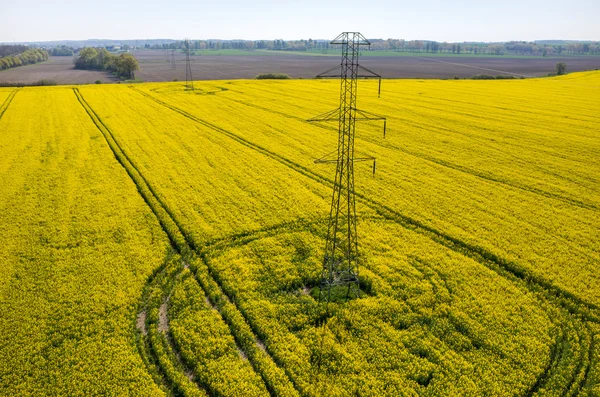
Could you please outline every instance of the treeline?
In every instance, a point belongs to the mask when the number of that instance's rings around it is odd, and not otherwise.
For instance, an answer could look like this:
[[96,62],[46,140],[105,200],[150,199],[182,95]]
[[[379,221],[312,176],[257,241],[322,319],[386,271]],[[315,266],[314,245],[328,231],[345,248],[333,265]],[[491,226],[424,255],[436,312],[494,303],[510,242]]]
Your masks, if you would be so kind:
[[[329,49],[329,43],[324,41],[317,41],[311,39],[307,40],[290,41],[278,40],[258,40],[254,41],[246,40],[196,40],[190,41],[190,50],[228,50],[232,49],[241,50],[283,50],[304,51],[310,49]],[[186,49],[185,41],[180,41],[171,43],[157,44],[150,45],[146,43],[145,48],[150,49]]]
[[0,87],[15,87],[36,86],[52,86],[57,85],[57,82],[51,79],[42,79],[31,83],[17,82],[0,82]]
[[73,56],[75,52],[73,48],[72,47],[68,47],[63,45],[64,46],[59,46],[55,47],[50,50],[50,55],[55,56]]
[[[44,61],[48,59],[48,54],[46,51],[39,49],[29,48],[25,46],[0,46],[1,47],[19,47],[11,49],[2,48],[2,54],[12,53],[9,55],[3,55],[0,59],[0,70],[3,70],[24,65],[32,64]],[[18,50],[22,52],[15,52]]]
[[559,44],[553,45],[545,43],[525,42],[489,43],[453,43],[415,40],[409,41],[393,39],[386,40],[372,40],[371,50],[410,52],[439,53],[458,54],[478,54],[501,55],[510,54],[540,56],[548,56],[564,54],[575,55],[600,55],[600,42],[594,43],[583,43]]
[[140,68],[137,60],[133,55],[126,53],[122,53],[118,56],[112,54],[103,48],[99,49],[88,47],[80,50],[78,58],[75,61],[75,67],[79,69],[104,70],[112,72],[125,79],[134,79],[134,72]]
[[[378,51],[385,51],[431,53],[464,54],[478,54],[499,55],[512,54],[542,56],[547,56],[564,54],[577,55],[600,55],[600,42],[594,43],[581,43],[555,44],[528,42],[487,43],[454,43],[419,40],[387,39],[373,39],[369,50]],[[329,41],[308,39],[309,40],[257,40],[253,41],[241,40],[198,40],[190,41],[191,50],[226,50],[230,49],[243,50],[309,51],[323,52],[340,47],[330,45]],[[185,49],[185,41],[181,41],[165,44],[146,44],[144,48],[153,49]]]
[[418,40],[410,40],[410,41],[394,39],[380,40],[373,42],[370,49],[385,51],[408,52],[440,53],[453,54],[477,54],[504,55],[506,49],[500,44],[472,43],[454,43]]
[[[234,40],[230,41],[212,40],[198,40],[190,42],[190,49],[195,50],[225,50],[229,49],[246,50],[304,51],[325,51],[338,49],[339,46],[331,45],[328,41],[307,39],[309,40],[260,40],[254,41]],[[495,44],[483,44],[479,43],[473,44],[440,43],[433,41],[387,39],[389,40],[370,40],[372,44],[368,50],[381,51],[444,53],[454,53],[458,54],[465,53],[502,55],[506,49],[502,46]],[[185,41],[159,45],[146,45],[146,48],[155,49],[185,49]]]
[[5,57],[11,55],[16,55],[25,52],[25,51],[30,48],[24,45],[0,45],[0,57]]
[[553,45],[546,43],[543,44],[527,42],[510,42],[505,44],[507,50],[518,54],[529,55],[548,56],[565,54],[574,55],[600,55],[600,42],[596,43],[580,43],[558,44]]

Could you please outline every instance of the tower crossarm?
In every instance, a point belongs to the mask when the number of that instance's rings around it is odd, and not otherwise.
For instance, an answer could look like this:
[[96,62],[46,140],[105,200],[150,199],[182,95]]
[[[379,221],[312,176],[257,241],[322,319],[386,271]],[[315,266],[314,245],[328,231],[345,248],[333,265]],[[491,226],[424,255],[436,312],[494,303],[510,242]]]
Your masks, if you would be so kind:
[[330,44],[346,45],[351,44],[356,45],[354,46],[359,46],[363,45],[370,46],[370,41],[364,37],[361,33],[357,32],[343,32],[330,42]]
[[314,117],[305,121],[309,122],[316,122],[335,121],[333,120],[338,121],[339,114],[340,110],[340,108],[339,107],[324,113],[320,115]]

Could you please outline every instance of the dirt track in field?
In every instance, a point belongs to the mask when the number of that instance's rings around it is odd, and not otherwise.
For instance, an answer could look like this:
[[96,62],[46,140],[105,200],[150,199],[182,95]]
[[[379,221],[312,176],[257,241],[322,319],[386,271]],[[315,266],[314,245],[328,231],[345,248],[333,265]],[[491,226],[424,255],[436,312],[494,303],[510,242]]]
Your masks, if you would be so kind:
[[[544,76],[553,71],[556,63],[561,61],[566,63],[569,72],[600,69],[600,56],[539,58],[477,57],[429,57],[419,56],[361,57],[361,64],[387,78],[439,78],[446,79],[455,77],[468,78],[476,74],[509,75],[531,77]],[[233,56],[216,54],[192,56],[192,72],[194,80],[243,79],[250,79],[261,73],[285,73],[294,78],[311,78],[339,63],[338,56],[312,56],[288,54]],[[48,62],[16,68],[0,72],[0,82],[21,82],[29,84],[44,79],[54,80],[59,84],[79,84],[94,83],[97,79],[104,83],[119,81],[109,73],[74,69],[72,57],[51,57]],[[139,59],[140,68],[135,77],[144,81],[164,81],[185,80],[185,58],[182,52],[176,54],[176,67],[174,71],[164,51],[140,50],[132,53]]]

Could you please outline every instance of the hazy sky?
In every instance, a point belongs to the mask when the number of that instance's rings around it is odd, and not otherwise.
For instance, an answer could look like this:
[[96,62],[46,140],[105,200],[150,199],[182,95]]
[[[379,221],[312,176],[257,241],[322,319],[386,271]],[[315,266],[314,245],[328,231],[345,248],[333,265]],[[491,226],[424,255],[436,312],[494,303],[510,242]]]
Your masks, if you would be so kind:
[[344,31],[359,31],[369,38],[427,39],[441,41],[493,41],[555,39],[575,39],[600,40],[600,0],[511,0],[497,1],[473,0],[436,1],[426,0],[398,0],[342,1],[334,0],[276,1],[258,0],[252,1],[230,0],[223,1],[183,0],[146,1],[142,0],[0,0],[0,42],[101,38],[112,39],[179,38],[266,39],[329,39]]

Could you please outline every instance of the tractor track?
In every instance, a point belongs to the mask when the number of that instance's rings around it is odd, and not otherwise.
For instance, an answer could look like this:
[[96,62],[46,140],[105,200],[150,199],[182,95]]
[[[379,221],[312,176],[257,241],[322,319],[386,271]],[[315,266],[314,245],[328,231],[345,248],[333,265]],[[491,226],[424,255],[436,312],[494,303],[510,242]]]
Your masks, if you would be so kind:
[[[586,324],[578,335],[583,336],[589,336],[590,342],[587,349],[582,349],[578,362],[578,365],[576,369],[573,373],[569,385],[569,391],[572,396],[578,396],[588,381],[589,372],[591,371],[593,363],[593,358],[596,342],[593,330]],[[581,379],[577,379],[581,374]]]
[[17,89],[12,91],[0,107],[0,118],[1,120],[3,116],[6,111],[10,105],[13,99],[17,93],[20,89]]
[[[154,213],[174,248],[184,257],[193,256],[198,247],[197,247],[166,205],[162,201],[139,170],[125,153],[108,128],[85,100],[77,88],[72,89],[78,100],[92,121],[104,136],[116,159],[123,166],[147,204]],[[237,312],[248,322],[246,317],[234,301],[224,291],[221,284],[209,272],[208,275],[218,287],[220,293],[224,295],[227,301],[233,303]],[[276,395],[264,373],[250,360],[254,369],[263,379],[267,388],[271,394]],[[220,312],[222,319],[229,326],[231,334],[236,338],[237,346],[242,346],[230,321]],[[198,283],[206,295],[210,296],[203,283]],[[265,352],[269,359],[274,362],[267,348]],[[288,377],[288,380],[298,392],[297,387]],[[245,355],[252,357],[247,351],[242,350]],[[253,328],[248,325],[250,332],[254,333]],[[255,340],[260,340],[256,334],[254,334]],[[169,218],[164,220],[165,215]]]
[[[137,336],[137,348],[154,380],[157,385],[166,391],[168,395],[179,396],[187,396],[186,390],[191,386],[201,396],[206,396],[207,390],[197,381],[194,373],[175,348],[172,336],[169,329],[168,320],[164,315],[168,306],[169,299],[174,285],[170,285],[167,291],[161,289],[159,314],[155,323],[148,318],[148,313],[151,303],[151,291],[158,279],[165,274],[168,267],[170,258],[176,250],[173,246],[172,252],[169,257],[149,278],[143,290],[142,304],[136,320]],[[165,357],[161,357],[157,352],[166,350],[167,365],[165,361]],[[174,368],[179,369],[178,374],[185,376],[174,376],[172,372]],[[174,278],[176,279],[182,275],[180,271]],[[170,367],[171,371],[167,370],[165,366]]]
[[557,367],[564,352],[564,347],[565,331],[561,328],[559,331],[554,343],[551,347],[550,355],[550,359],[542,372],[538,376],[535,383],[531,387],[525,394],[525,397],[531,397],[541,389],[545,386],[555,368]]

